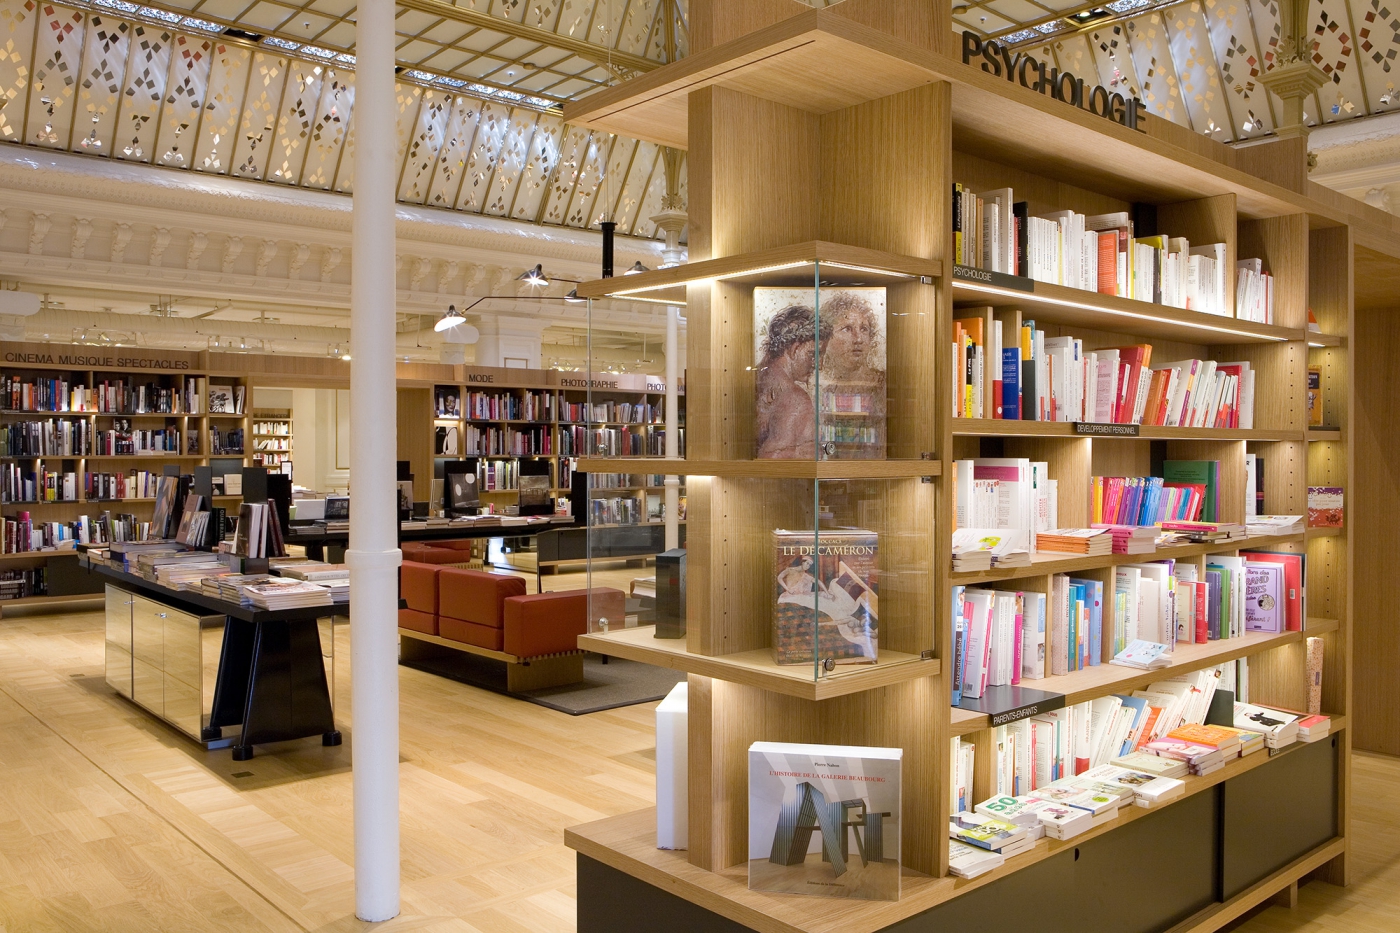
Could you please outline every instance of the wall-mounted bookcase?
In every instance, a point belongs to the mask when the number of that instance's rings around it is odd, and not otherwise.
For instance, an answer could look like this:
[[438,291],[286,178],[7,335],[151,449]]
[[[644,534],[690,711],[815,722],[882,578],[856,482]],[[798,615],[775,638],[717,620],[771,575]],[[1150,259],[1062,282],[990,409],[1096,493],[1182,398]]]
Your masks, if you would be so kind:
[[[398,394],[399,458],[412,464],[416,500],[430,499],[433,478],[441,479],[448,461],[475,460],[481,504],[503,510],[516,504],[523,460],[544,463],[550,477],[550,497],[568,499],[579,457],[625,455],[637,465],[607,478],[607,488],[590,492],[590,499],[629,499],[641,503],[616,524],[655,524],[655,498],[662,486],[648,464],[665,452],[664,382],[657,377],[635,374],[596,373],[591,379],[598,387],[591,394],[585,374],[563,371],[439,366],[436,381],[400,379]],[[681,445],[684,450],[684,391],[681,387]]]
[[292,476],[293,462],[293,413],[291,409],[256,408],[252,411],[250,427],[251,433],[251,453],[254,466],[263,466],[274,472],[282,472]]
[[[1363,249],[1397,281],[1400,230],[1385,216],[1310,186],[1298,191],[1240,172],[1235,153],[1151,116],[1142,134],[957,62],[946,7],[857,0],[818,10],[694,0],[691,56],[571,105],[570,122],[689,148],[691,262],[683,267],[580,285],[578,295],[686,302],[689,455],[671,469],[688,477],[687,631],[679,641],[597,619],[580,646],[689,672],[689,850],[656,850],[654,814],[647,810],[573,828],[566,839],[580,854],[580,931],[603,930],[623,917],[608,905],[646,897],[650,915],[766,930],[1019,929],[1014,902],[1050,909],[1033,891],[1103,889],[1097,869],[1142,879],[1065,909],[1089,927],[1211,931],[1312,873],[1346,883],[1352,707],[1351,527],[1178,546],[1145,556],[1037,554],[1030,567],[963,574],[951,572],[955,459],[1018,456],[1046,462],[1059,485],[1059,526],[1088,526],[1092,476],[1148,476],[1162,459],[1219,462],[1221,520],[1244,522],[1246,455],[1263,458],[1265,511],[1306,516],[1308,485],[1352,486],[1353,268]],[[1187,778],[1186,796],[1161,810],[1136,810],[1068,843],[1046,840],[974,882],[947,874],[951,738],[976,743],[975,800],[991,796],[992,723],[950,704],[951,588],[976,583],[1043,592],[1057,572],[1109,579],[1120,563],[1168,559],[1197,563],[1255,548],[1307,554],[1307,629],[1178,646],[1170,671],[1149,673],[1106,664],[1022,684],[1085,701],[1247,657],[1253,702],[1304,708],[1307,638],[1323,641],[1323,711],[1332,716],[1332,738],[1275,756],[1253,755],[1204,778]],[[953,417],[949,355],[955,319],[973,315],[1082,339],[1085,349],[1151,343],[1155,360],[1247,361],[1255,379],[1252,427],[1145,425],[1131,436],[1081,436],[1071,423]],[[752,741],[899,746],[904,752],[901,850],[906,882],[897,903],[776,896],[748,891],[747,750]],[[1272,320],[1262,323],[1024,279],[967,275],[954,264],[951,192],[956,181],[978,190],[1012,187],[1034,214],[1138,212],[1164,235],[1220,246],[1229,270],[1238,258],[1257,258],[1274,279]],[[757,420],[756,288],[826,289],[885,286],[887,339],[884,460],[835,460],[813,440],[805,457],[756,459]],[[878,663],[823,669],[774,664],[773,530],[857,526],[879,538],[880,612]],[[1307,369],[1323,370],[1325,425],[1307,424]],[[1154,869],[1163,850],[1205,867],[1196,876],[1164,879]],[[582,471],[616,472],[616,459],[583,459]],[[828,416],[815,401],[809,414],[818,437]],[[814,312],[811,342],[826,340]]]

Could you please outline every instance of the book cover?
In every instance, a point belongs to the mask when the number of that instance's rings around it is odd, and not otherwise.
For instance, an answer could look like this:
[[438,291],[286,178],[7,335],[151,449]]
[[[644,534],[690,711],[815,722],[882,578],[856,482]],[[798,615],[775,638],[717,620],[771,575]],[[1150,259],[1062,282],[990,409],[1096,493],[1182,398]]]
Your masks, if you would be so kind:
[[1245,572],[1245,630],[1276,633],[1284,630],[1285,622],[1283,568],[1277,565],[1247,562]]
[[1334,527],[1339,528],[1343,526],[1343,513],[1344,491],[1343,487],[1309,486],[1307,490],[1308,502],[1308,527]]
[[[754,289],[755,456],[764,459],[814,458],[831,459],[881,459],[885,458],[886,418],[886,294],[884,288],[822,288],[818,315],[818,294],[812,289],[758,287]],[[820,408],[820,417],[813,418],[814,408]]]
[[873,900],[898,900],[900,892],[901,749],[756,742],[749,749],[749,889],[769,892]]
[[779,529],[773,532],[775,595],[772,619],[772,651],[778,664],[813,664],[815,642],[821,659],[833,659],[837,664],[876,662],[878,645],[878,535],[866,530],[798,532]]

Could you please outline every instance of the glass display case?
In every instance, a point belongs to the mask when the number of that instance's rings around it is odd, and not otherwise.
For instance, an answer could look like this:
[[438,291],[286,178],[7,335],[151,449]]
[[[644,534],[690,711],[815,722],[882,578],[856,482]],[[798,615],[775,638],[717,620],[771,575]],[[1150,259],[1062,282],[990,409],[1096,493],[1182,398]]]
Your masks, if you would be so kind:
[[[615,375],[604,375],[601,355],[591,366],[589,408],[599,440],[579,468],[587,476],[592,649],[813,699],[935,673],[935,476],[941,472],[928,395],[935,360],[935,263],[827,244],[813,244],[590,283],[589,316],[620,302],[652,302],[686,309],[683,367],[688,405],[686,455],[681,462],[630,455],[606,423]],[[670,474],[685,476],[684,525],[669,543],[649,529],[665,518],[647,506],[647,482]]]

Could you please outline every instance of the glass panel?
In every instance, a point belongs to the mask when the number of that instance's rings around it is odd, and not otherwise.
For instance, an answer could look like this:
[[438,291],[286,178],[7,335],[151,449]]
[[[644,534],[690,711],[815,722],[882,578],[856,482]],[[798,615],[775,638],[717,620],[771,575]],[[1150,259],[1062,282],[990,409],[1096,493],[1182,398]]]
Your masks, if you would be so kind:
[[934,287],[919,274],[823,260],[773,261],[758,256],[750,269],[738,258],[619,279],[613,299],[590,300],[588,412],[602,423],[610,402],[626,395],[624,375],[606,370],[621,341],[599,324],[621,306],[685,301],[689,341],[685,357],[687,474],[677,508],[686,506],[676,553],[653,524],[665,514],[664,495],[651,499],[660,477],[608,433],[597,436],[587,459],[590,631],[628,649],[678,654],[671,667],[715,670],[722,679],[778,684],[849,677],[878,665],[918,663],[934,649],[933,490],[922,472],[935,452],[933,419],[926,397],[934,363]]

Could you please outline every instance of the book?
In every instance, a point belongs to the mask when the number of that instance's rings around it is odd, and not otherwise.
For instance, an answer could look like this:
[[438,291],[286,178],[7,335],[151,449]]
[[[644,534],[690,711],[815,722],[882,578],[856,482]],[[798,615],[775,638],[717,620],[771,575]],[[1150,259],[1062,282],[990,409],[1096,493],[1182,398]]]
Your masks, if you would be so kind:
[[749,833],[748,880],[750,890],[872,900],[898,900],[900,892],[901,749],[757,742],[749,748]]
[[209,396],[209,402],[208,409],[209,413],[220,413],[231,414],[236,413],[234,390],[232,386],[210,384],[208,388]]
[[758,287],[753,292],[755,433],[756,457],[763,459],[817,458],[826,459],[883,459],[886,454],[886,293],[883,287],[822,288],[819,313],[814,310],[819,302],[814,289]]
[[1305,629],[1306,611],[1306,554],[1299,553],[1241,550],[1240,557],[1250,562],[1278,564],[1284,571],[1284,588],[1283,592],[1285,625],[1288,631],[1301,631]]
[[1003,865],[1006,859],[1002,854],[979,847],[968,845],[955,839],[949,839],[949,872],[958,877],[966,879],[975,878]]
[[1324,409],[1322,391],[1322,380],[1320,367],[1309,367],[1307,371],[1307,414],[1309,427],[1324,427]]
[[1308,512],[1307,523],[1309,527],[1343,527],[1343,511],[1344,491],[1343,487],[1327,486],[1308,486],[1307,490]]
[[873,532],[857,529],[814,533],[776,529],[772,535],[774,559],[774,601],[772,619],[772,651],[777,664],[812,664],[816,656],[839,664],[875,663],[878,649],[878,536]]
[[1167,645],[1159,643],[1154,643],[1139,639],[1133,641],[1125,648],[1114,656],[1110,663],[1116,665],[1146,670],[1153,670],[1169,667],[1172,663]]
[[1281,566],[1270,563],[1245,561],[1245,630],[1277,633],[1285,630],[1284,571]]
[[1234,706],[1234,726],[1239,729],[1263,734],[1266,747],[1274,749],[1285,747],[1297,740],[1299,716],[1265,707],[1236,702]]
[[949,834],[952,839],[983,849],[998,851],[1021,842],[1027,835],[1027,831],[1024,827],[999,819],[966,812],[954,814],[950,821]]

